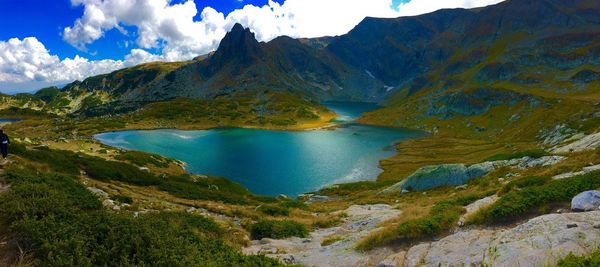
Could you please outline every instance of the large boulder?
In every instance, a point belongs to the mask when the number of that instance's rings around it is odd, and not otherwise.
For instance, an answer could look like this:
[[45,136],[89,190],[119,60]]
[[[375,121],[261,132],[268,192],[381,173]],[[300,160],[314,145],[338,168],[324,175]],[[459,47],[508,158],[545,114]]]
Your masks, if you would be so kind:
[[586,191],[577,195],[572,199],[571,204],[571,209],[575,211],[588,211],[597,210],[600,206],[600,191],[593,190],[591,191]]
[[407,190],[426,190],[437,187],[444,186],[456,186],[465,184],[471,179],[481,177],[493,170],[495,168],[490,164],[481,163],[483,164],[477,164],[467,167],[463,164],[447,164],[427,166],[420,168],[404,180],[384,190],[384,193],[389,192]]

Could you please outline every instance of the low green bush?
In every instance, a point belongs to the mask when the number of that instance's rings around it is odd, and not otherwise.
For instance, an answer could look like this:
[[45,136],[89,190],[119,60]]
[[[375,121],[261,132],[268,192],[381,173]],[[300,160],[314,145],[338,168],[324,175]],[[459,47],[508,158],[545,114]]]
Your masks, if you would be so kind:
[[[249,199],[255,198],[244,186],[224,178],[217,177],[199,178],[190,175],[170,176],[166,178],[160,178],[150,172],[144,171],[133,165],[124,162],[112,161],[79,153],[60,150],[53,150],[46,147],[39,147],[32,149],[21,148],[19,155],[33,161],[44,163],[53,171],[65,174],[74,175],[80,175],[80,170],[84,170],[89,177],[101,181],[118,181],[141,186],[157,186],[162,190],[179,197],[190,199],[213,200],[233,204],[246,204],[250,203]],[[271,197],[276,203],[277,199]]]
[[133,202],[133,199],[131,197],[123,195],[117,195],[112,197],[113,199],[121,203],[130,204],[134,203]]
[[159,157],[148,153],[136,151],[126,151],[114,157],[115,159],[130,162],[138,166],[144,166],[153,165],[160,168],[165,168],[169,167],[169,161],[164,160]]
[[[500,199],[489,207],[480,211],[476,216],[475,223],[503,223],[512,222],[518,219],[522,219],[526,214],[534,212],[541,209],[550,204],[557,202],[568,202],[575,196],[584,191],[596,189],[600,187],[600,172],[596,171],[587,174],[574,177],[550,181],[544,184],[527,187],[517,191],[511,191],[501,196]],[[535,179],[530,180],[535,181]]]
[[550,154],[549,153],[542,149],[534,149],[536,150],[518,151],[520,152],[498,154],[485,159],[484,161],[491,161],[508,160],[526,157],[526,156],[534,158],[540,158],[544,156],[548,156]]
[[280,239],[294,236],[299,237],[304,237],[308,236],[308,231],[305,225],[294,221],[288,220],[284,220],[280,221],[276,220],[260,220],[250,226],[250,230],[252,238],[256,240],[264,238],[269,238]]
[[576,256],[571,253],[566,257],[562,259],[557,263],[557,267],[583,267],[596,266],[600,266],[600,250],[596,250],[589,255],[587,256]]
[[19,238],[18,242],[25,250],[33,252],[34,266],[232,266],[276,266],[280,264],[275,260],[260,256],[245,256],[223,242],[224,230],[212,219],[186,213],[165,212],[144,214],[135,217],[127,213],[113,213],[103,209],[98,199],[72,176],[63,174],[47,173],[40,174],[30,170],[9,169],[6,173],[7,179],[11,184],[11,190],[0,196],[0,224]]
[[511,181],[505,185],[503,187],[499,192],[499,195],[501,195],[511,191],[515,189],[520,189],[533,186],[538,186],[543,185],[550,181],[551,179],[550,177],[544,176],[541,177],[537,176],[528,176]]
[[175,196],[188,199],[207,200],[214,200],[232,204],[247,204],[251,202],[248,200],[252,195],[246,188],[241,185],[223,178],[215,177],[211,177],[195,180],[189,175],[181,175],[179,176],[172,176],[162,180],[159,185],[159,189],[170,193]]
[[275,205],[259,205],[256,210],[265,214],[272,216],[288,216],[290,212],[289,208],[279,206]]

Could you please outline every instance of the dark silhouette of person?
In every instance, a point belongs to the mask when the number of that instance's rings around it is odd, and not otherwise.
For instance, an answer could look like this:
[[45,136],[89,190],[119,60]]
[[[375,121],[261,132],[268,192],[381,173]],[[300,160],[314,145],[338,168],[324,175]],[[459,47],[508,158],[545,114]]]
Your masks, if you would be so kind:
[[8,147],[10,143],[9,137],[0,129],[0,152],[5,160],[8,155]]

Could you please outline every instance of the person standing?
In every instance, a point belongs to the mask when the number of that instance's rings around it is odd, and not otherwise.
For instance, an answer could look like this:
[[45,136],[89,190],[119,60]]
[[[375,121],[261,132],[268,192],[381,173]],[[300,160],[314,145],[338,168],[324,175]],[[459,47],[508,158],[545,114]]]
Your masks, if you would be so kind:
[[10,141],[8,135],[3,132],[4,131],[0,129],[0,151],[2,155],[3,159],[6,159],[8,155],[8,147],[10,143]]

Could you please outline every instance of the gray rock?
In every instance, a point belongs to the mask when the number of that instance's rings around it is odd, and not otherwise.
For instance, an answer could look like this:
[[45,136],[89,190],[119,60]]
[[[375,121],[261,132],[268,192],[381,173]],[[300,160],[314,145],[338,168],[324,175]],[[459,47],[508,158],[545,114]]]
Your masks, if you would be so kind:
[[384,194],[406,190],[410,191],[415,190],[426,190],[443,186],[459,186],[465,184],[472,179],[482,177],[498,168],[507,167],[515,167],[521,170],[536,167],[544,167],[556,164],[566,159],[566,157],[558,156],[545,156],[538,158],[526,157],[508,160],[491,161],[475,164],[468,167],[463,164],[447,164],[426,166],[419,169],[402,181],[391,186],[380,192]]
[[585,151],[592,150],[600,146],[600,133],[594,133],[586,136],[576,141],[566,145],[553,149],[552,152],[557,153],[565,153]]
[[571,209],[575,211],[588,211],[597,210],[600,206],[600,191],[593,190],[589,191],[583,192],[574,197],[571,202]]
[[378,264],[377,267],[403,267],[405,262],[406,252],[402,251],[395,254],[393,254],[389,256]]
[[489,169],[487,165],[481,165],[477,164],[467,168],[464,164],[445,164],[441,165],[426,166],[421,168],[401,182],[394,185],[383,192],[385,193],[395,191],[399,191],[406,190],[410,191],[415,190],[426,190],[437,187],[444,186],[457,186],[466,184],[467,181],[474,178],[480,177],[488,173]]
[[[424,243],[410,248],[406,256],[405,266],[548,266],[552,266],[560,259],[571,253],[575,255],[583,255],[590,252],[590,246],[600,243],[600,231],[593,228],[600,219],[600,211],[591,211],[593,212],[579,213],[549,214],[534,218],[513,228],[496,230],[480,229],[475,229],[458,232],[431,243]],[[570,228],[564,227],[569,224],[576,224],[577,227]]]

